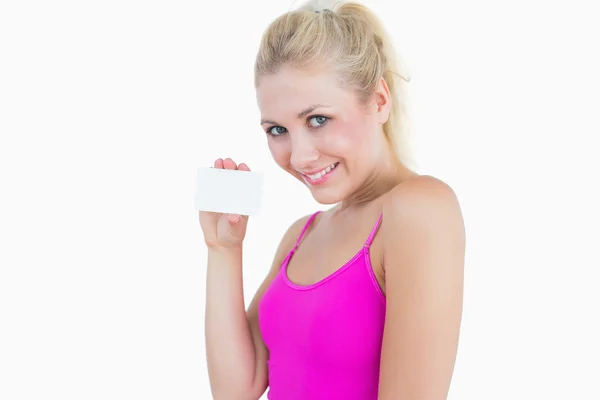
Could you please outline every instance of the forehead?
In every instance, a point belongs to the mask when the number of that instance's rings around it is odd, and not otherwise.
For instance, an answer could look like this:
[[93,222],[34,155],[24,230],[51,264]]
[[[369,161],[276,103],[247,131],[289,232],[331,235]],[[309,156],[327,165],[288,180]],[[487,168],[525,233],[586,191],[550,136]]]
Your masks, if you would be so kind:
[[312,104],[320,104],[341,107],[354,105],[354,95],[350,90],[341,88],[338,76],[332,72],[322,69],[301,70],[288,67],[280,70],[274,74],[262,76],[256,89],[258,107],[265,116],[277,116],[272,114],[288,112],[298,112]]

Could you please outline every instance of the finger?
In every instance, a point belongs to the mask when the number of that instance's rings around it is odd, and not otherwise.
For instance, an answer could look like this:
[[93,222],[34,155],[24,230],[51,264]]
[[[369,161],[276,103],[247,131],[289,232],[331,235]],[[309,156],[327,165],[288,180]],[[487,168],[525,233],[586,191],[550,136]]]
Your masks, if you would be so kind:
[[228,169],[233,169],[233,170],[237,169],[237,164],[230,158],[226,158],[223,162],[225,168]]
[[223,159],[219,158],[216,160],[215,160],[214,164],[214,168],[218,168],[222,169],[223,167]]
[[228,217],[228,221],[233,225],[237,224],[241,219],[241,216],[238,214],[229,214]]
[[250,168],[244,163],[240,163],[238,166],[238,170],[249,171],[250,171]]

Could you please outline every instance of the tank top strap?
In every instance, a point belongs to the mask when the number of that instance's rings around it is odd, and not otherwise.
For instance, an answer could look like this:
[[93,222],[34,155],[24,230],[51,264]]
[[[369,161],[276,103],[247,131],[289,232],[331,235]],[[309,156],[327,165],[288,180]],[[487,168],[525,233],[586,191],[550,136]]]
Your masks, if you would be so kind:
[[301,241],[307,230],[315,218],[321,211],[318,211],[313,214],[310,217],[307,221],[302,230],[297,240],[293,249],[294,252],[298,247]]
[[369,247],[371,244],[377,231],[381,221],[383,213],[380,213],[379,217],[376,222],[375,225],[372,230],[365,243],[364,244],[365,247]]

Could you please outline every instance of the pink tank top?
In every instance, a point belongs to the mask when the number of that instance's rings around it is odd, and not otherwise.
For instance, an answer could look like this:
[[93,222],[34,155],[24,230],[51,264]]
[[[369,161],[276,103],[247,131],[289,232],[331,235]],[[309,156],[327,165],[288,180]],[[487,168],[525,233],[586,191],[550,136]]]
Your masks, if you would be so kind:
[[386,307],[385,297],[376,279],[370,262],[369,249],[382,217],[380,216],[363,246],[350,260],[329,276],[312,285],[297,285],[290,281],[287,274],[287,265],[318,212],[310,217],[292,249],[284,260],[280,270],[263,296],[259,304],[259,324],[262,336],[270,354],[268,362],[269,380],[268,399],[273,400],[336,400],[376,400],[378,396],[379,366]]

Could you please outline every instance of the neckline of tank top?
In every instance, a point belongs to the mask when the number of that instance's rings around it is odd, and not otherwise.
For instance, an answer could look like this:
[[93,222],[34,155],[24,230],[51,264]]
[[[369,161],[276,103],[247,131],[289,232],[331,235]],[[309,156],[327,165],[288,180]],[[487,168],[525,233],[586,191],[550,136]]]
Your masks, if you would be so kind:
[[[370,258],[370,245],[379,227],[383,213],[380,214],[368,237],[361,248],[354,254],[355,255],[337,269],[328,275],[314,283],[302,285],[292,282],[288,275],[287,270],[290,261],[295,252],[298,248],[299,243],[304,234],[304,231],[298,239],[297,244],[289,251],[280,268],[280,272],[285,283],[292,288],[298,290],[309,290],[320,286],[336,277],[347,269],[359,259],[362,254],[365,260],[366,265],[371,271],[373,275],[371,279],[374,279],[374,273]],[[312,216],[314,217],[322,211],[318,211]],[[311,217],[310,224],[315,219]],[[375,282],[380,290],[379,283]]]
[[298,290],[308,290],[313,289],[322,285],[336,277],[346,270],[358,260],[361,255],[365,256],[365,261],[368,267],[372,268],[369,255],[368,247],[363,245],[359,251],[349,260],[330,274],[314,283],[308,284],[298,284],[291,281],[286,270],[293,255],[293,248],[288,254],[284,261],[280,272],[285,283],[292,288]]

